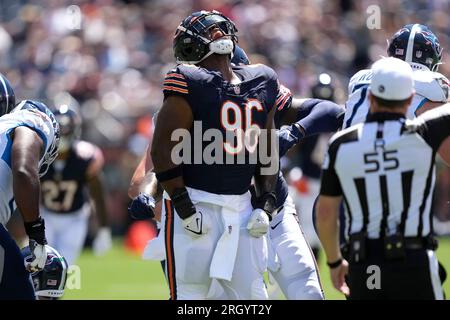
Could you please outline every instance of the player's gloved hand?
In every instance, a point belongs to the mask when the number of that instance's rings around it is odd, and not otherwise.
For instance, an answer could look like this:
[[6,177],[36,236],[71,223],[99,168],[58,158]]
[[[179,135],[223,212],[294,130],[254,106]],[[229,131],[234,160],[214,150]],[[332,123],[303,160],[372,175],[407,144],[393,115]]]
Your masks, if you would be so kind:
[[269,224],[269,216],[263,209],[257,208],[255,209],[254,209],[250,217],[249,221],[247,225],[247,229],[249,232],[251,236],[258,238],[264,235],[268,232]]
[[258,238],[266,234],[269,228],[272,216],[276,214],[277,210],[276,205],[276,197],[274,193],[268,192],[259,197],[256,197],[256,193],[252,191],[252,204],[254,208],[247,225],[247,230],[249,231],[250,235]]
[[150,195],[142,192],[134,199],[133,199],[129,207],[128,206],[128,211],[133,219],[140,220],[151,219],[155,217],[154,211],[155,207],[155,199]]
[[197,238],[205,234],[210,230],[211,226],[211,222],[209,216],[206,214],[204,214],[200,211],[196,211],[196,213],[187,218],[182,220],[182,225],[183,223],[184,228],[193,238]]
[[96,236],[93,242],[93,250],[94,254],[98,256],[104,254],[111,249],[112,245],[111,231],[110,228],[106,227],[101,227],[98,231]]
[[211,221],[208,215],[203,213],[196,209],[190,198],[189,194],[186,188],[182,187],[175,190],[171,196],[172,203],[179,217],[182,219],[182,223],[187,233],[194,238],[198,238],[209,231],[211,227]]
[[302,130],[300,129],[298,124],[294,123],[293,125],[287,126],[282,126],[277,132],[277,133],[279,140],[279,153],[280,157],[286,154],[286,152],[296,144],[302,139],[304,138],[304,134]]
[[32,258],[29,263],[26,267],[29,272],[34,272],[42,270],[44,268],[47,258],[47,254],[45,246],[47,243],[45,236],[45,222],[40,216],[37,220],[30,222],[25,222],[24,224],[26,233],[29,238],[29,246],[32,256]]

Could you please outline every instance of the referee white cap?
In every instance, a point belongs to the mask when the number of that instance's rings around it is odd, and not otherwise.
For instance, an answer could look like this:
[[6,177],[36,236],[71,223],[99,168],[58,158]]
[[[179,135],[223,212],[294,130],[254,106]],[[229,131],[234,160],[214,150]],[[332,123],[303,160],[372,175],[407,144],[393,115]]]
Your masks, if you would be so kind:
[[370,89],[371,94],[379,98],[387,100],[404,100],[410,97],[414,92],[414,87],[413,72],[411,66],[406,62],[397,58],[390,57],[388,58],[383,58],[375,62],[372,67],[372,73],[373,75],[371,80]]

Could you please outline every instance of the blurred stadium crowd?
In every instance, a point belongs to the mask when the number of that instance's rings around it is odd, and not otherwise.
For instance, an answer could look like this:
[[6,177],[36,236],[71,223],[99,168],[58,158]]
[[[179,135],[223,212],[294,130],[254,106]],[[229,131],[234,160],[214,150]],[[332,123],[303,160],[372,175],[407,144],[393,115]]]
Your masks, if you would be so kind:
[[[239,30],[239,44],[249,53],[251,61],[267,63],[276,70],[281,80],[297,96],[308,96],[310,87],[320,73],[325,72],[331,74],[336,90],[337,103],[345,103],[349,77],[358,70],[368,66],[382,55],[386,55],[386,40],[401,26],[408,23],[426,23],[438,37],[443,48],[443,64],[438,71],[449,77],[450,73],[450,18],[450,4],[448,0],[386,0],[380,1],[332,0],[150,0],[146,1],[92,0],[1,0],[0,5],[0,71],[10,80],[19,99],[28,98],[39,99],[51,105],[67,102],[79,104],[84,119],[83,138],[100,146],[105,154],[106,162],[105,173],[109,214],[116,233],[124,232],[129,222],[126,206],[129,200],[126,194],[131,175],[139,158],[144,152],[151,129],[151,117],[162,103],[162,82],[165,72],[174,65],[172,50],[172,37],[177,24],[191,12],[204,9],[221,11],[234,20]],[[450,220],[448,200],[450,191],[450,171],[440,165],[435,214],[442,220]],[[381,29],[369,29],[366,24],[369,14],[366,8],[376,3],[381,10]],[[296,165],[296,153],[291,151],[289,166]]]

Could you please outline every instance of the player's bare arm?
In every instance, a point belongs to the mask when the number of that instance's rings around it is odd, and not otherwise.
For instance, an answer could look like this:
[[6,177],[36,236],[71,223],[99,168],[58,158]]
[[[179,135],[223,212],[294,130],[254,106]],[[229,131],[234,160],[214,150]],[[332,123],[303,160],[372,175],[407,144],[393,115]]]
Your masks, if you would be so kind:
[[141,184],[143,183],[145,175],[145,164],[147,156],[148,151],[149,153],[150,146],[151,145],[149,145],[146,150],[145,154],[144,155],[141,159],[135,170],[131,179],[130,184],[128,190],[128,194],[129,198],[133,199],[139,195]]
[[277,145],[272,131],[275,130],[274,117],[276,108],[272,108],[268,115],[265,127],[266,130],[261,134],[260,139],[267,139],[267,146],[268,154],[271,159],[268,164],[259,163],[254,176],[255,186],[257,197],[254,203],[254,209],[247,225],[247,229],[252,236],[256,237],[260,237],[266,234],[269,228],[269,222],[276,213],[277,209],[276,205],[277,201],[276,196],[276,186],[279,170],[275,170],[273,174],[263,174],[261,170],[275,163],[279,164],[278,150],[274,150],[272,146]]
[[29,238],[30,249],[35,258],[27,267],[31,271],[36,271],[42,269],[46,260],[46,253],[45,244],[47,244],[44,221],[40,216],[39,206],[40,194],[39,167],[39,163],[44,151],[44,142],[34,130],[24,126],[20,126],[14,130],[11,154],[11,165],[13,180],[13,192],[15,201],[24,221],[25,230]]
[[103,154],[99,148],[93,145],[94,150],[92,159],[86,171],[86,181],[91,199],[94,201],[95,206],[95,210],[99,224],[99,228],[93,243],[94,254],[101,255],[107,252],[112,247],[111,231],[109,227],[108,215],[107,214],[106,204],[102,170],[104,165],[104,159]]
[[[154,165],[154,169],[155,173],[164,173],[179,166],[173,163],[171,155],[173,147],[179,142],[177,141],[172,141],[171,136],[175,129],[190,129],[193,122],[193,117],[191,109],[187,101],[183,98],[175,96],[169,96],[164,102],[158,116],[158,124],[155,129],[153,142],[151,148],[151,154]],[[162,187],[167,191],[169,195],[173,195],[174,191],[185,186],[181,175],[171,179],[161,182]]]
[[204,220],[203,214],[196,209],[190,198],[183,179],[182,174],[181,166],[174,163],[172,156],[172,149],[179,141],[172,141],[172,133],[177,129],[190,129],[193,122],[193,115],[190,107],[185,99],[177,96],[169,96],[165,100],[161,109],[158,115],[158,123],[155,129],[151,151],[151,155],[155,168],[156,177],[164,189],[170,196],[177,215],[182,219],[185,230],[193,237],[198,237],[208,232],[210,224]]
[[13,184],[14,196],[17,206],[23,217],[25,223],[36,221],[40,216],[39,209],[40,189],[39,172],[38,174],[39,162],[44,150],[44,143],[37,133],[33,130],[22,125],[14,130],[12,149],[12,162]]
[[[131,214],[132,218],[140,220],[143,219],[155,218],[157,221],[161,221],[161,212],[154,210],[157,202],[161,200],[163,192],[163,190],[157,179],[152,167],[149,167],[150,170],[146,171],[146,166],[150,157],[151,159],[150,151],[150,147],[148,147],[146,152],[139,163],[132,177],[128,191],[128,195],[133,200],[128,208],[129,213]],[[152,166],[152,161],[150,161]]]
[[102,170],[104,163],[104,158],[102,153],[100,149],[96,148],[93,158],[90,163],[86,173],[87,175],[86,179],[89,191],[89,193],[95,204],[95,210],[101,227],[108,226],[108,220],[106,207],[106,203],[104,195],[103,179],[102,174]]
[[[264,168],[271,165],[273,161],[279,162],[279,157],[278,150],[274,150],[273,146],[276,146],[276,141],[273,140],[277,137],[271,133],[275,130],[274,116],[275,112],[275,108],[272,108],[268,115],[265,128],[266,129],[260,138],[267,139],[267,151],[272,160],[269,164],[259,164],[259,171]],[[278,176],[278,171],[277,171],[270,175],[258,173],[255,177],[255,185],[256,189],[260,195],[274,193]]]
[[[320,195],[317,206],[317,225],[318,233],[330,267],[330,273],[332,282],[334,287],[345,295],[351,294],[345,280],[345,276],[348,271],[348,263],[342,257],[339,244],[339,208],[342,200],[342,196],[330,196]],[[334,266],[335,263],[338,266]]]
[[[163,191],[162,187],[158,182],[152,166],[152,160],[150,166],[147,166],[148,159],[152,157],[148,154],[150,153],[150,148],[149,146],[146,152],[139,163],[132,177],[128,191],[128,196],[132,199],[136,198],[141,192],[152,196],[157,203],[161,199]],[[150,169],[145,169],[148,167]]]

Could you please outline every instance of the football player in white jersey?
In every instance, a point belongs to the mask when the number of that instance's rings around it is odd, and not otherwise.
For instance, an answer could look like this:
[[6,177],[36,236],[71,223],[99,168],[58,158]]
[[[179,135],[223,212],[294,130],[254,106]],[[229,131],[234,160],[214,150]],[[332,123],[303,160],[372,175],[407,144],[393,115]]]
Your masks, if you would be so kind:
[[[447,102],[449,89],[449,80],[443,75],[437,72],[438,68],[441,63],[442,49],[437,38],[427,26],[418,24],[408,24],[403,27],[393,35],[389,42],[387,50],[388,56],[395,57],[408,62],[411,66],[414,72],[415,89],[416,93],[406,115],[407,118],[411,119],[428,110]],[[372,77],[372,72],[369,68],[358,72],[350,79],[348,90],[349,95],[346,105],[346,111],[342,128],[346,128],[358,123],[364,122],[369,111],[368,91],[368,87]],[[450,165],[450,141],[448,138],[441,146],[439,150],[439,154],[446,163]]]
[[[33,272],[42,270],[47,259],[45,229],[44,221],[40,216],[39,206],[40,188],[39,177],[43,175],[50,164],[56,157],[59,139],[59,127],[52,113],[43,103],[29,100],[22,101],[11,111],[14,106],[14,95],[11,88],[4,77],[0,76],[1,115],[0,122],[0,229],[0,300],[11,299],[34,299],[35,295],[28,271]],[[24,265],[21,252],[5,227],[13,211],[17,208],[22,215],[26,232],[29,238],[29,246],[32,257],[28,260],[27,269]]]

